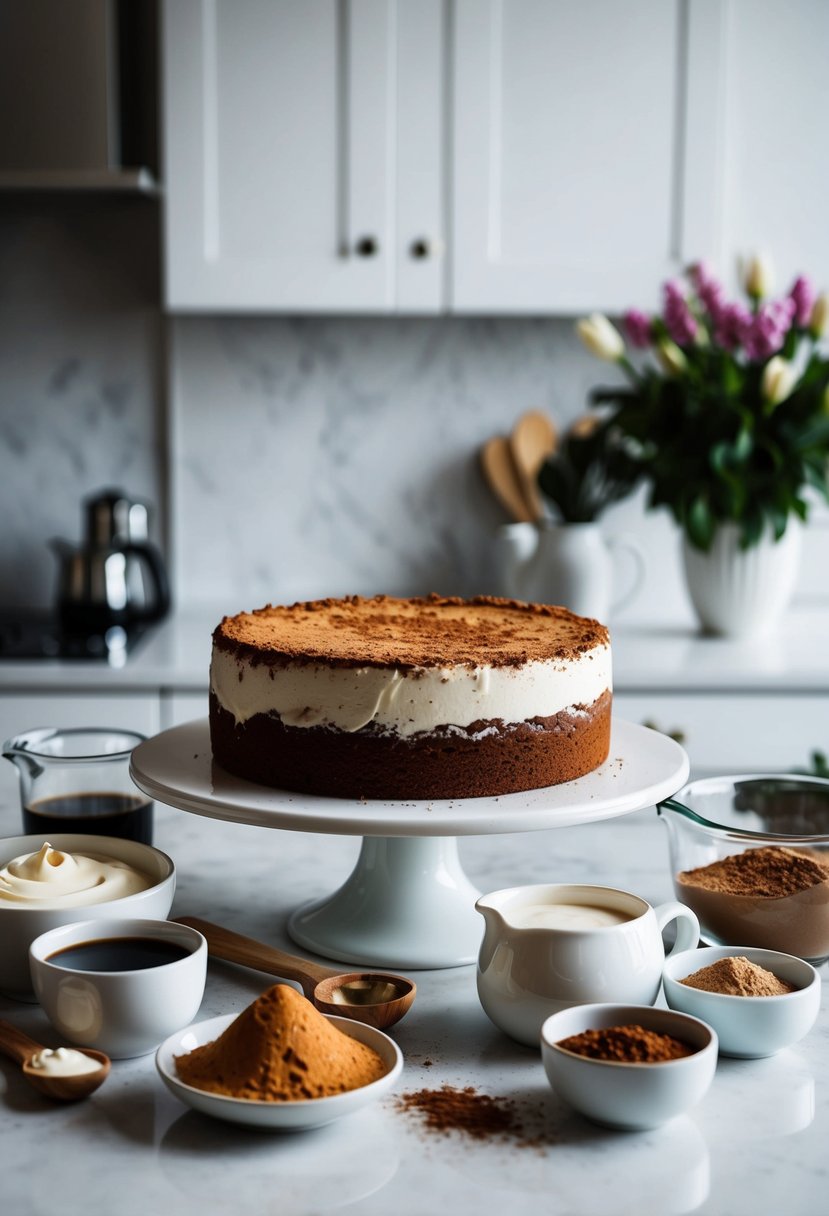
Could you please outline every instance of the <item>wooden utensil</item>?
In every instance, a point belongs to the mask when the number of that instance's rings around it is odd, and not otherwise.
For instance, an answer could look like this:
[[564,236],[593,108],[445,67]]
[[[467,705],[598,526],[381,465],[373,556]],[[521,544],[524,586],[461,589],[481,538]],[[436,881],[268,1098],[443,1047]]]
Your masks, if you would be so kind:
[[532,516],[518,480],[508,441],[504,436],[494,436],[483,445],[480,452],[481,467],[488,486],[513,522],[531,522]]
[[196,917],[180,917],[175,922],[197,929],[207,940],[209,954],[213,957],[254,968],[265,973],[299,982],[306,997],[322,1012],[356,1020],[382,1030],[399,1021],[411,1007],[416,993],[416,984],[405,977],[387,973],[363,972],[341,973],[287,953]]
[[526,503],[532,520],[537,522],[545,517],[544,505],[537,483],[539,470],[544,462],[555,450],[557,443],[557,432],[552,420],[543,411],[527,411],[517,421],[509,438],[509,448],[521,493]]
[[32,1066],[30,1059],[44,1047],[7,1021],[0,1020],[0,1050],[21,1065],[23,1075],[34,1088],[51,1099],[61,1101],[78,1101],[88,1096],[98,1088],[109,1075],[111,1064],[109,1057],[103,1053],[92,1049],[76,1048],[100,1065],[97,1071],[72,1075],[54,1076]]

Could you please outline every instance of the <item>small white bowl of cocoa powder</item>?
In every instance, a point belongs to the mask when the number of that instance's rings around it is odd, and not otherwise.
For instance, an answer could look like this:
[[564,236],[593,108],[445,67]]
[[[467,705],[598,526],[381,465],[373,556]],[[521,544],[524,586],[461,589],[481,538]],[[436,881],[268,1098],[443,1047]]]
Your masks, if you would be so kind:
[[717,1036],[712,1027],[694,1016],[652,1006],[602,1003],[568,1007],[548,1017],[541,1027],[542,1062],[551,1087],[563,1101],[594,1122],[620,1130],[641,1131],[657,1127],[699,1103],[711,1085],[717,1064]]
[[820,1008],[821,980],[815,968],[800,958],[775,951],[749,947],[732,946],[699,948],[674,954],[666,962],[663,975],[664,997],[670,1008],[702,1019],[717,1031],[721,1055],[743,1058],[758,1058],[772,1055],[802,1039],[812,1028]]

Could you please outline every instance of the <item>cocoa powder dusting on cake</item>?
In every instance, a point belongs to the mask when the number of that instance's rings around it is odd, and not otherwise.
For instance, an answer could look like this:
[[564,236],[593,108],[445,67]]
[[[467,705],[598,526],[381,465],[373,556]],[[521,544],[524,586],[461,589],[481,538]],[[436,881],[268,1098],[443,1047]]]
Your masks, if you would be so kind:
[[519,667],[532,660],[568,660],[610,643],[607,628],[596,621],[576,616],[564,608],[483,596],[467,600],[434,595],[406,600],[379,595],[370,599],[357,596],[296,603],[289,606],[270,606],[223,619],[212,635],[217,648],[248,657],[253,661],[273,664],[322,662],[343,666],[394,666],[402,670],[458,665]]

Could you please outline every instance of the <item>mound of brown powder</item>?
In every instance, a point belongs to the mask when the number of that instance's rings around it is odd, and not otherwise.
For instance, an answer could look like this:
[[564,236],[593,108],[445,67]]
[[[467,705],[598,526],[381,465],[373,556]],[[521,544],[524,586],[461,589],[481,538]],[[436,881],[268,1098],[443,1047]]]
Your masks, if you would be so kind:
[[747,850],[694,870],[681,872],[678,876],[679,883],[706,890],[738,895],[782,898],[829,880],[829,863],[814,855],[785,847],[770,846]]
[[757,996],[761,997],[787,994],[795,990],[795,986],[743,956],[729,956],[699,970],[679,981],[683,985],[701,990],[722,994],[740,996]]
[[339,1030],[314,1008],[311,1002],[287,984],[276,984],[244,1010],[217,1039],[175,1059],[176,1071],[184,1083],[203,1090],[234,1097],[264,1101],[293,1101],[319,1098],[358,1088],[379,1079],[387,1071],[380,1057],[367,1046]]

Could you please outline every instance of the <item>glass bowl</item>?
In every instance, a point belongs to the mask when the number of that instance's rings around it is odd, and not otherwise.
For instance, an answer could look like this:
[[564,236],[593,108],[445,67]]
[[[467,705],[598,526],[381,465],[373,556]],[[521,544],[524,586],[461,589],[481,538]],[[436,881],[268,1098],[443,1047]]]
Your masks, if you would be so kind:
[[[775,950],[798,956],[817,966],[829,957],[829,780],[789,774],[753,774],[710,778],[691,782],[656,807],[668,830],[671,872],[676,898],[696,912],[704,940],[715,945],[743,945]],[[741,862],[742,855],[760,849],[768,851]],[[726,859],[736,859],[707,873],[699,873]]]

